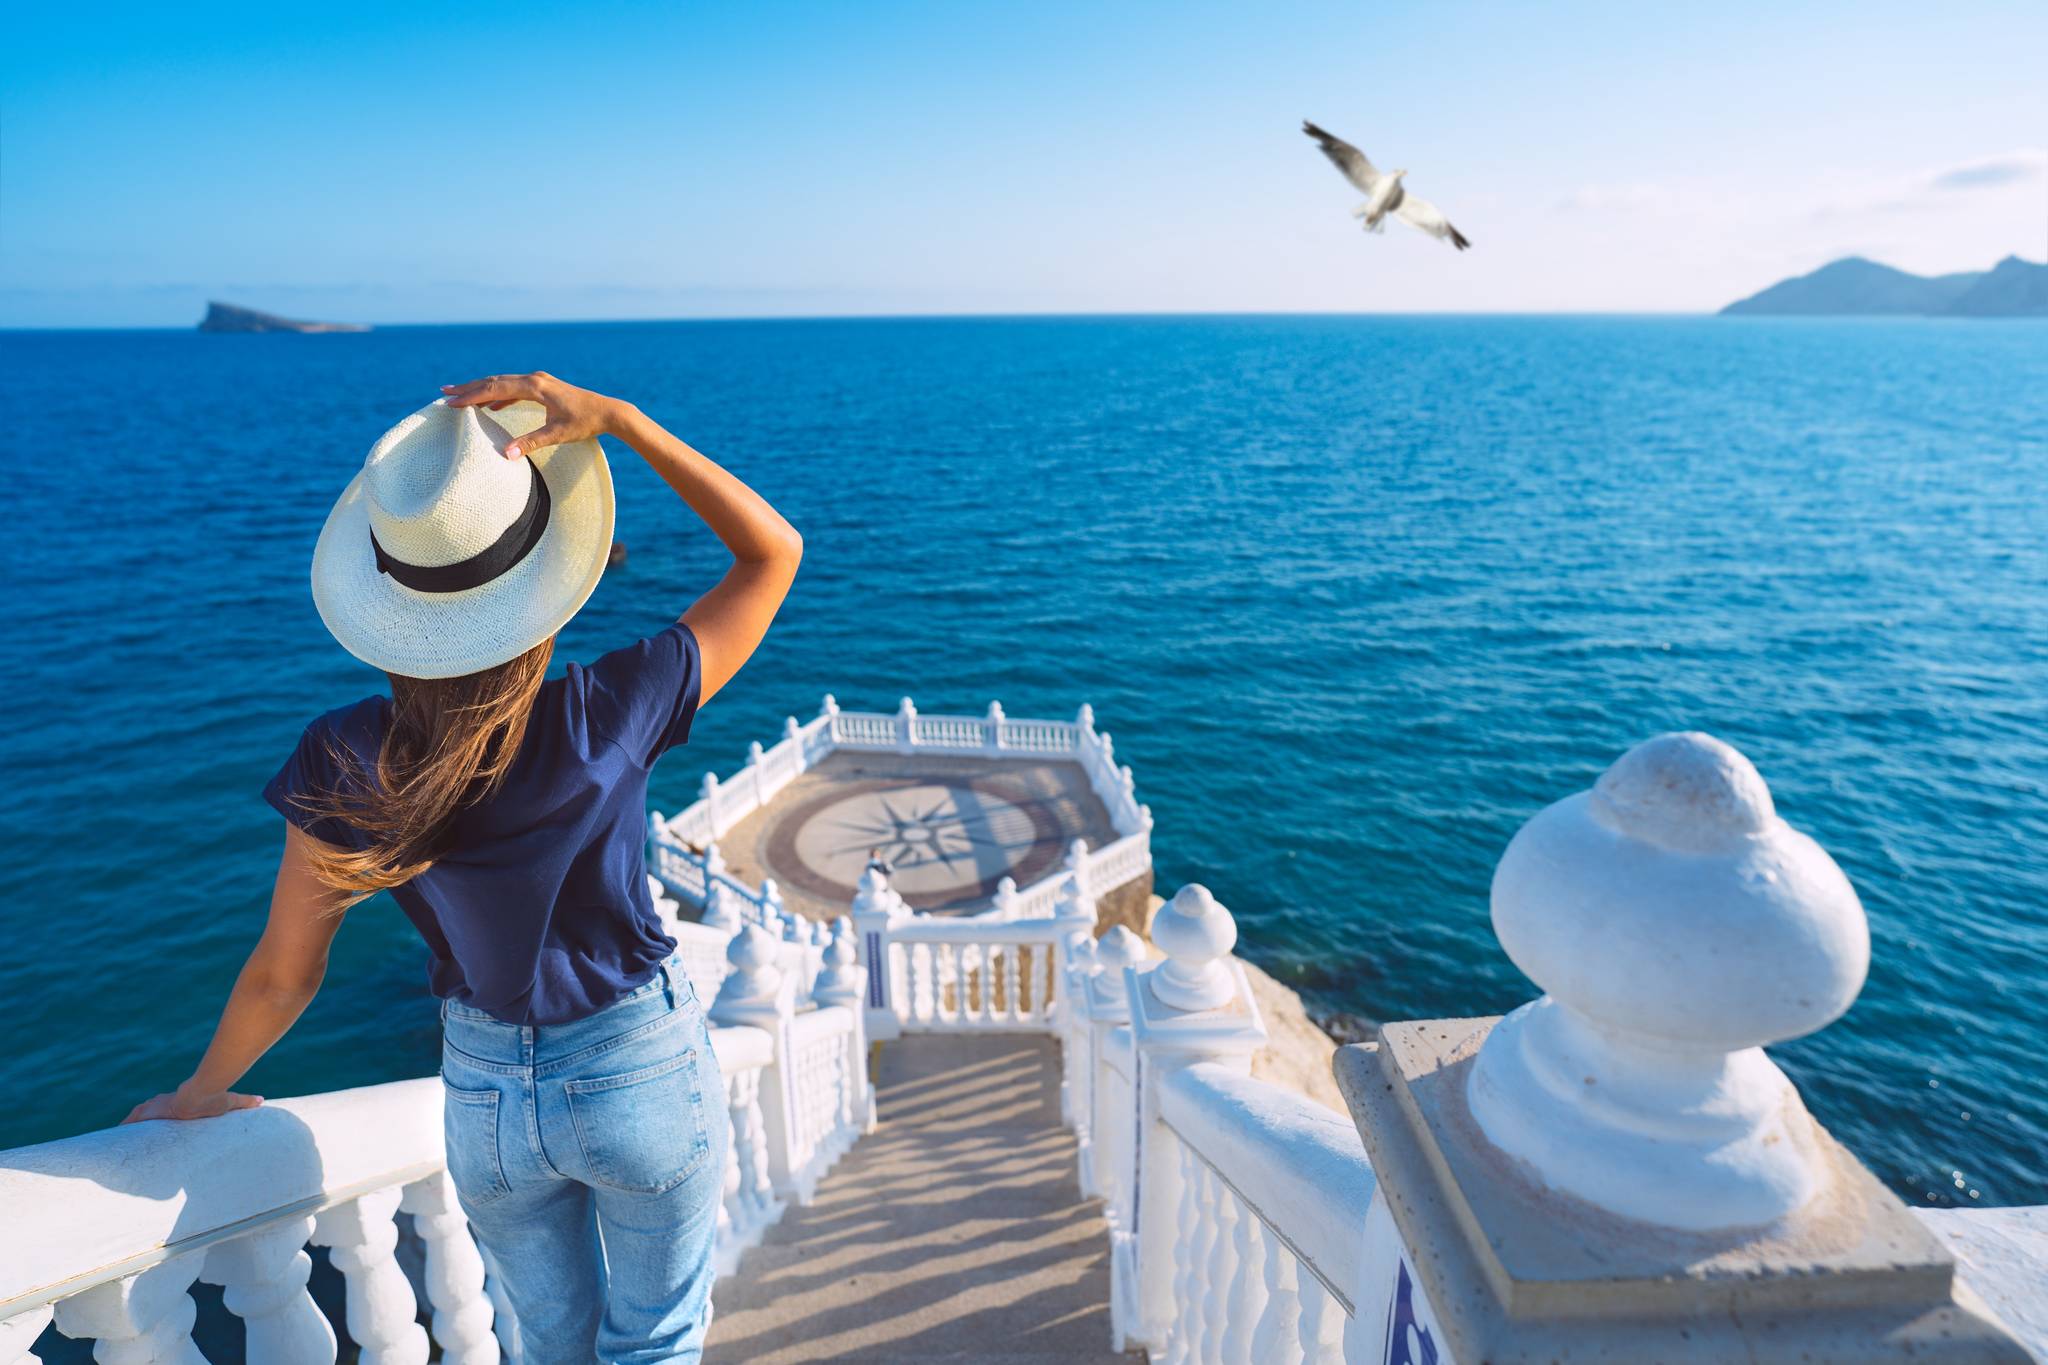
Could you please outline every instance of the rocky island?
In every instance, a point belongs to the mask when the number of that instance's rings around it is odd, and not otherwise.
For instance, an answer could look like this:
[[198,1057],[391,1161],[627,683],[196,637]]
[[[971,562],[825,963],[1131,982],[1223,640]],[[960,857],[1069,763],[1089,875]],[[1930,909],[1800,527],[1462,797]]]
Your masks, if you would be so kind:
[[2048,317],[2048,266],[2009,256],[1987,271],[1963,272],[1932,277],[1916,275],[1856,256],[1838,260],[1805,275],[1782,281],[1720,310],[1722,315],[1843,316]]
[[368,325],[295,320],[235,305],[211,301],[205,316],[198,325],[199,331],[223,333],[258,333],[279,332],[302,333],[356,333],[370,330]]

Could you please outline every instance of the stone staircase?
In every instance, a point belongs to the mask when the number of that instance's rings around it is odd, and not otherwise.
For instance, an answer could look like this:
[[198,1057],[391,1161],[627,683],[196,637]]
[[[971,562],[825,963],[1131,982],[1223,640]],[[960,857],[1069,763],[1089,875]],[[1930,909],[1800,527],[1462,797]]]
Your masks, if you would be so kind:
[[708,1362],[876,1362],[972,1360],[1001,1365],[1066,1365],[1143,1359],[1111,1352],[1109,1240],[1098,1202],[1082,1198],[1076,1180],[1076,1142],[1059,1115],[1057,1046],[1045,1036],[910,1036],[881,1047],[877,1078],[879,1125],[821,1183],[811,1206],[791,1210],[746,1257],[743,1273],[719,1282]]

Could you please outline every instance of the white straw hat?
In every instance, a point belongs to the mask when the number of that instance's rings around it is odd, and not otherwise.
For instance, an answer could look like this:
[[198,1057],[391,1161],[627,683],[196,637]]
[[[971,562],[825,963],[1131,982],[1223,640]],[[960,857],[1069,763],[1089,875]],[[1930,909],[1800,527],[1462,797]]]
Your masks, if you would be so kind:
[[352,655],[386,672],[417,678],[457,677],[506,663],[556,633],[585,603],[605,569],[613,531],[615,497],[607,464],[595,439],[553,446],[507,460],[502,447],[542,425],[546,412],[540,404],[520,401],[494,412],[478,407],[451,407],[439,400],[401,421],[380,439],[329,515],[315,548],[312,570],[313,597],[326,627]]

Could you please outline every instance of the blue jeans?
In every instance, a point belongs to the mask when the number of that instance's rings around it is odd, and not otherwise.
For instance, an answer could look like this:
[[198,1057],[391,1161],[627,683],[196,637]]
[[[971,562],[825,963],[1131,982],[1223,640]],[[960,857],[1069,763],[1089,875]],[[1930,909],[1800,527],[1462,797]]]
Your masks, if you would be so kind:
[[701,1008],[680,965],[671,961],[651,980],[589,1018],[562,1025],[517,1027],[455,1002],[443,1002],[445,1125],[448,1167],[465,1212],[516,1314],[524,1365],[700,1361],[709,1315],[717,1215],[724,1182],[728,1133],[724,1087]]

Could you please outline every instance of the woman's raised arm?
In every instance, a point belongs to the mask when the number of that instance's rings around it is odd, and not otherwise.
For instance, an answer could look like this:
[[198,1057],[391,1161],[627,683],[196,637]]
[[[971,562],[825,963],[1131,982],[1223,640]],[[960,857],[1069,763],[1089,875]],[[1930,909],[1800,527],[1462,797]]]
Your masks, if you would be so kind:
[[484,404],[496,408],[521,399],[540,402],[548,409],[545,425],[506,446],[507,458],[550,445],[609,433],[638,452],[721,540],[735,561],[720,582],[684,612],[681,618],[697,638],[701,659],[700,706],[722,688],[756,650],[788,593],[802,556],[802,540],[794,528],[750,487],[657,424],[631,404],[570,385],[543,372],[493,377],[443,389],[450,405]]

